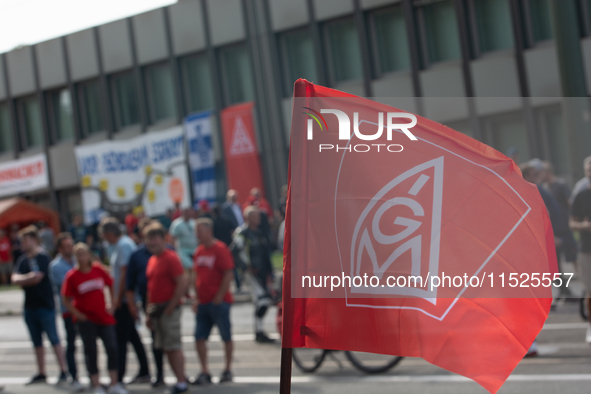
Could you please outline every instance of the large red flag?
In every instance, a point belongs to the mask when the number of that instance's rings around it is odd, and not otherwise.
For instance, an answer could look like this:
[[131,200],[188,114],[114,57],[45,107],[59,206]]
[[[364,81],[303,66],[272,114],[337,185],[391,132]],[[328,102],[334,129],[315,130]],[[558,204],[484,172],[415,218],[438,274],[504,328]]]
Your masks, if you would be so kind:
[[237,190],[239,195],[239,202],[242,203],[247,199],[252,188],[259,188],[263,193],[264,189],[262,172],[260,160],[257,147],[253,122],[252,113],[254,106],[253,101],[224,108],[221,113],[222,133],[224,142],[225,152],[226,171],[228,180],[229,188]]
[[299,80],[295,83],[290,150],[289,187],[285,230],[283,296],[283,348],[303,347],[358,351],[416,357],[472,379],[494,394],[526,353],[547,318],[551,303],[551,283],[557,273],[553,234],[549,218],[536,186],[524,181],[516,164],[494,149],[438,123],[368,100]]

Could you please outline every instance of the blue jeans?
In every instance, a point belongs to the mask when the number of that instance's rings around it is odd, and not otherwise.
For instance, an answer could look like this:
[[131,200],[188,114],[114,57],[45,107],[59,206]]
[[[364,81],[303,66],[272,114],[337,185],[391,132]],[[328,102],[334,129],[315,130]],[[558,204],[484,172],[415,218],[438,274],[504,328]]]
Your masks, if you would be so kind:
[[209,336],[214,323],[217,326],[223,341],[227,342],[231,341],[231,325],[229,317],[230,308],[230,304],[226,302],[223,302],[219,305],[215,305],[211,302],[206,304],[200,304],[197,311],[195,337],[196,340],[206,340]]
[[34,309],[25,309],[24,314],[24,318],[30,334],[34,347],[43,347],[42,333],[45,332],[49,340],[53,346],[60,344],[60,340],[57,331],[55,317],[55,310],[46,308],[38,308]]

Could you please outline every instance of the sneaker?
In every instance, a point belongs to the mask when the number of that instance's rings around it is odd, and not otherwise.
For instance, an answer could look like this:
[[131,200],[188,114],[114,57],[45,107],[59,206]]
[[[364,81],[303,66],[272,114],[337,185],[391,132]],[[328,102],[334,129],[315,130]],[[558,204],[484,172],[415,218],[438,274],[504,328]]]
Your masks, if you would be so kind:
[[106,394],[106,393],[105,389],[101,386],[98,386],[93,388],[93,393],[96,394]]
[[73,380],[70,384],[71,391],[76,393],[80,393],[84,391],[84,386],[76,380]]
[[31,378],[31,380],[25,385],[29,385],[41,383],[46,383],[46,376],[43,374],[39,374],[35,376]]
[[188,386],[186,383],[182,384],[178,384],[178,382],[174,387],[173,386],[169,392],[171,394],[178,394],[188,392]]
[[589,325],[588,329],[587,327],[586,338],[586,343],[591,344],[591,325]]
[[227,370],[223,372],[220,378],[219,383],[233,382],[233,375],[231,371]]
[[192,382],[192,385],[200,385],[202,386],[209,385],[212,383],[210,374],[202,373]]
[[128,392],[123,386],[121,383],[118,383],[114,385],[109,387],[107,391],[108,394],[128,394]]
[[165,383],[163,379],[164,378],[159,378],[152,382],[152,388],[158,388],[165,387],[166,384]]
[[57,380],[56,386],[57,385],[59,386],[67,384],[68,380],[67,376],[65,372],[61,372]]
[[145,374],[147,375],[138,375],[129,382],[128,384],[142,384],[149,383],[151,382],[151,378],[149,374]]
[[276,341],[268,336],[267,334],[261,331],[262,332],[257,332],[256,335],[255,341],[259,343],[275,343]]

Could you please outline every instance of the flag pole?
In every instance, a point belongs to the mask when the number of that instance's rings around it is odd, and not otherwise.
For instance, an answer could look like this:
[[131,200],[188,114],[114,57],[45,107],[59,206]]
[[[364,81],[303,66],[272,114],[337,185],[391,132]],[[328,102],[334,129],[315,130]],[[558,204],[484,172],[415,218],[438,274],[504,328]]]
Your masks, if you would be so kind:
[[280,394],[291,394],[291,381],[292,359],[292,348],[285,348],[281,347],[281,356],[280,379]]

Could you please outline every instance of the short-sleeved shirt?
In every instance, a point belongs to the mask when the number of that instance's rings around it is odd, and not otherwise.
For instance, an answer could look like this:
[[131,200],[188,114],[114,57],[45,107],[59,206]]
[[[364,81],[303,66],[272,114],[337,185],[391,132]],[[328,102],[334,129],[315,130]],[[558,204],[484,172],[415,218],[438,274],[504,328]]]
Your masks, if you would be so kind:
[[44,275],[43,279],[37,284],[33,286],[27,286],[23,288],[25,292],[25,298],[24,309],[38,309],[40,308],[55,309],[54,297],[49,275],[49,271],[50,257],[43,253],[40,253],[31,258],[24,254],[19,257],[14,271],[21,274],[27,274],[31,272],[42,272]]
[[[225,271],[234,269],[234,262],[231,253],[226,245],[219,240],[215,240],[213,245],[209,247],[205,247],[204,245],[200,245],[197,249],[194,256],[194,269],[196,273],[196,288],[200,303],[206,304],[211,302],[220,287]],[[228,291],[224,296],[223,301],[230,303],[233,301],[231,293]]]
[[173,251],[166,249],[159,255],[152,255],[149,260],[146,271],[148,296],[151,303],[166,303],[173,297],[176,286],[176,278],[184,273],[184,269],[177,254]]
[[169,232],[171,236],[175,238],[176,244],[177,249],[187,249],[194,250],[197,246],[197,241],[195,233],[195,224],[193,220],[186,221],[181,217],[174,220],[171,224]]
[[[53,286],[54,293],[59,297],[63,284],[65,277],[68,272],[74,268],[75,264],[75,260],[68,261],[59,253],[54,260],[50,264],[49,272],[50,274],[50,280]],[[60,305],[61,313],[65,316],[70,315],[62,302],[61,304],[61,297],[60,300]]]
[[126,289],[129,291],[137,291],[137,292],[144,303],[147,293],[147,283],[146,272],[148,261],[152,255],[144,245],[141,245],[130,257],[126,278]]
[[7,236],[3,236],[5,237],[0,238],[0,263],[8,263],[12,261],[11,250],[11,243]]
[[[572,208],[572,216],[577,219],[582,221],[586,218],[591,221],[591,189],[587,188],[578,193],[575,198]],[[581,252],[586,253],[591,253],[591,232],[587,231],[580,231]]]
[[[114,246],[110,256],[111,275],[112,275],[114,282],[114,295],[116,299],[118,296],[119,288],[121,280],[121,269],[128,266],[130,258],[133,253],[136,249],[136,243],[129,237],[123,234]],[[126,302],[124,296],[122,299],[122,303]]]
[[115,324],[115,320],[113,316],[107,312],[104,293],[105,286],[111,287],[113,284],[113,280],[105,269],[98,263],[93,263],[90,272],[84,273],[77,269],[70,270],[66,275],[62,289],[62,295],[73,298],[73,305],[82,313],[86,316],[89,321],[98,325],[111,325]]

